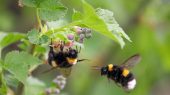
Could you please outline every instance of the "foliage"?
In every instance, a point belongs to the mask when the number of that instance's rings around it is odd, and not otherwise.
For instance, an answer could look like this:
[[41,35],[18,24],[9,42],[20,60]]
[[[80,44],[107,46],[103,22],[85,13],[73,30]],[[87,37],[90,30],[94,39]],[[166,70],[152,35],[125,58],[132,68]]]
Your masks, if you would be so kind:
[[[20,82],[17,84],[23,84],[25,89],[24,92],[25,95],[40,95],[44,94],[45,89],[48,86],[44,82],[39,80],[40,79],[34,78],[31,74],[33,69],[40,64],[44,62],[39,60],[47,60],[43,57],[45,56],[46,49],[51,41],[51,39],[58,39],[64,41],[69,45],[73,45],[72,42],[74,42],[74,45],[78,45],[82,46],[85,39],[89,39],[92,35],[92,30],[101,34],[107,37],[120,44],[121,48],[123,48],[125,44],[123,38],[125,38],[129,41],[131,41],[130,39],[116,21],[111,11],[104,9],[95,9],[89,4],[83,0],[82,0],[82,4],[83,12],[80,12],[74,9],[72,16],[72,21],[65,25],[61,23],[66,14],[68,9],[58,0],[20,0],[20,3],[27,7],[31,7],[36,10],[36,16],[38,24],[37,27],[32,29],[25,34],[17,33],[8,33],[0,32],[1,36],[0,41],[0,51],[9,45],[14,43],[19,42],[18,48],[22,51],[16,51],[14,50],[6,54],[4,59],[0,58],[0,84],[1,82],[0,89],[0,94],[6,94],[10,87],[8,83],[9,78],[5,81],[5,76],[9,74],[13,76],[16,79]],[[56,26],[49,25],[52,23],[58,25]],[[63,83],[63,81],[59,84],[65,83],[65,78]]]
[[67,11],[67,8],[62,5],[59,1],[60,0],[23,0],[23,4],[29,7],[34,7],[38,9],[39,15],[42,20],[49,21],[58,20],[58,19],[63,17],[63,15],[64,17]]
[[14,76],[15,77],[20,81],[24,83],[25,83],[26,80],[29,73],[29,68],[30,68],[35,65],[38,64],[40,64],[41,63],[39,59],[36,58],[25,52],[11,51],[13,52],[8,53],[5,58],[3,67],[13,74]]
[[27,35],[30,42],[34,44],[42,44],[47,43],[49,39],[48,36],[44,35],[41,35],[36,29],[32,29],[34,30],[29,31]]
[[116,42],[117,40],[120,44],[122,48],[123,48],[123,47],[125,44],[125,42],[124,42],[122,37],[126,38],[127,40],[131,41],[129,37],[128,38],[128,34],[127,36],[126,34],[116,21],[113,16],[113,13],[111,11],[99,8],[95,10],[97,11],[96,12],[99,17],[106,23],[107,27],[109,30],[110,31],[113,33],[116,39]]
[[[72,17],[73,21],[78,21],[82,24],[83,24],[92,29],[106,36],[119,43],[121,46],[123,48],[125,44],[122,38],[122,36],[124,37],[130,41],[130,39],[119,26],[119,25],[115,20],[113,16],[113,13],[109,11],[107,11],[103,9],[99,9],[95,10],[94,8],[84,1],[83,2],[83,8],[84,12],[82,15],[80,12],[74,11],[74,13]],[[107,22],[111,20],[113,22]]]
[[7,34],[3,32],[1,32],[0,31],[1,35],[5,35],[4,37],[2,36],[2,38],[0,40],[0,48],[3,48],[15,42],[20,40],[21,39],[25,37],[25,35],[24,34],[14,33],[9,33]]
[[24,91],[25,94],[23,95],[41,95],[45,92],[43,92],[45,89],[45,84],[39,80],[30,76],[30,77],[27,78],[25,86],[25,93]]

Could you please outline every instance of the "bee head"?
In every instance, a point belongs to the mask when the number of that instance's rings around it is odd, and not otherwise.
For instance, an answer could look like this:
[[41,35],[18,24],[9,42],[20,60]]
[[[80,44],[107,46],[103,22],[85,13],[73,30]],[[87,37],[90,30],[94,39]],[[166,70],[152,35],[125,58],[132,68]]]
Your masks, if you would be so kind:
[[78,54],[77,50],[73,49],[69,49],[68,53],[68,57],[71,58],[77,58]]
[[108,72],[108,67],[102,67],[101,70],[101,75],[106,75]]

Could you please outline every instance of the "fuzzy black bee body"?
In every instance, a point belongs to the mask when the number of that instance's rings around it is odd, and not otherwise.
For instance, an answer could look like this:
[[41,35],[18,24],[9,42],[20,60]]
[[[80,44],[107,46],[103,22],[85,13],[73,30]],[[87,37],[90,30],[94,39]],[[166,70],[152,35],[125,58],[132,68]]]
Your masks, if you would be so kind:
[[55,52],[53,47],[51,45],[50,50],[48,56],[48,63],[53,67],[68,68],[72,66],[77,63],[78,51],[75,49],[70,48],[65,51],[63,50],[64,46],[62,45],[60,45],[60,50],[56,52]]
[[121,65],[119,66],[120,65],[116,65],[110,64],[104,67],[100,68],[101,72],[101,75],[106,75],[108,79],[110,79],[114,81],[115,81],[115,83],[119,85],[125,89],[126,91],[133,90],[135,88],[136,84],[136,79],[135,79],[133,74],[129,71],[129,68],[133,67],[133,66],[139,62],[141,58],[140,57],[139,55],[135,55],[131,57],[127,60]]
[[136,81],[133,74],[128,70],[119,66],[115,65],[113,67],[113,64],[109,64],[108,66],[104,67],[101,68],[101,75],[107,75],[108,80],[109,79],[113,79],[111,80],[115,81],[116,84],[120,85],[127,90],[135,89],[134,88],[136,84]]

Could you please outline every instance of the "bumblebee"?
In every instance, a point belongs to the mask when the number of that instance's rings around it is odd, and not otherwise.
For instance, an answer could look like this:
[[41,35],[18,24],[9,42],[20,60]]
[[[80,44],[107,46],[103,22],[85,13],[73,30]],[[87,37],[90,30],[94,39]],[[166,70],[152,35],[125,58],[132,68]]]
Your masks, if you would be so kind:
[[65,47],[65,43],[61,41],[62,42],[60,42],[56,44],[51,43],[50,48],[50,50],[48,56],[48,63],[53,67],[67,68],[71,67],[77,63],[78,62],[85,60],[85,59],[80,60],[76,59],[78,58],[78,53],[80,53],[81,47],[78,51],[77,46],[76,49],[70,48],[72,47],[67,48]]
[[123,64],[119,65],[108,64],[107,66],[99,68],[100,67],[96,67],[95,69],[99,69],[101,71],[101,75],[103,76],[107,76],[107,78],[112,80],[116,82],[115,83],[119,86],[123,87],[126,91],[133,90],[135,88],[136,84],[136,80],[134,76],[129,70],[131,68],[136,64],[140,62],[141,58],[139,54],[135,54],[137,55],[134,55],[125,61]]

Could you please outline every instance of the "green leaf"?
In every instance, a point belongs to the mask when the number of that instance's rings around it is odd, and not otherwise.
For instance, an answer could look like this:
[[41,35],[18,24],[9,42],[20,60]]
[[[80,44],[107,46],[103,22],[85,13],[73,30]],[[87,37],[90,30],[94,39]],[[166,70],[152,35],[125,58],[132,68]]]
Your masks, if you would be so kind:
[[107,26],[104,21],[100,18],[98,16],[95,11],[93,7],[88,4],[88,3],[83,0],[83,7],[84,11],[82,23],[92,29],[102,34],[102,35],[106,35],[105,36],[110,38],[116,41],[115,35],[114,35],[108,30]]
[[29,40],[25,39],[22,39],[22,42],[19,44],[18,45],[19,48],[24,51],[29,51],[30,47],[29,48],[30,44]]
[[0,72],[2,72],[3,63],[4,63],[2,59],[0,59]]
[[68,22],[64,19],[59,19],[59,20],[47,22],[47,26],[51,29],[59,28],[64,26],[68,24]]
[[3,38],[8,34],[5,32],[0,31],[0,36],[1,34],[0,41],[1,42]]
[[35,65],[37,65],[41,63],[39,59],[34,57],[31,55],[25,52],[11,51],[13,52],[8,53],[5,58],[4,64],[4,68],[13,74],[15,78],[24,83],[25,83],[26,79],[28,75],[28,72],[29,68],[30,68]]
[[20,40],[21,39],[25,37],[25,35],[24,34],[16,33],[8,33],[10,34],[6,34],[0,41],[0,48],[3,48],[15,42]]
[[36,45],[35,50],[36,52],[41,53],[45,53],[46,52],[46,48],[39,45]]
[[39,80],[37,79],[32,77],[28,77],[26,82],[25,89],[24,93],[26,93],[23,95],[42,95],[43,92],[45,92],[45,84]]
[[6,95],[7,93],[7,87],[6,82],[1,72],[0,79],[0,95]]
[[39,44],[39,34],[37,30],[35,29],[31,29],[33,30],[29,31],[27,35],[30,42],[34,44]]
[[39,43],[42,44],[48,42],[49,38],[48,36],[44,35],[42,35],[39,39]]
[[20,82],[21,81],[19,81],[11,74],[5,74],[4,78],[6,83],[6,85],[16,88],[17,88],[17,87]]
[[7,89],[6,80],[4,78],[4,74],[3,76],[2,70],[3,60],[0,59],[0,95],[6,95],[7,93]]
[[29,7],[33,7],[38,8],[38,12],[41,19],[47,21],[52,21],[57,20],[63,17],[63,15],[64,17],[67,11],[67,8],[65,7],[59,2],[61,0],[23,0],[23,4]]
[[103,35],[104,35],[109,38],[110,38],[115,41],[119,43],[123,49],[123,46],[124,48],[125,43],[122,37],[126,38],[127,40],[131,41],[129,37],[125,34],[123,30],[115,20],[113,16],[113,13],[109,11],[110,12],[106,11],[108,12],[102,10],[102,11],[98,9],[97,10],[97,11],[90,5],[86,2],[83,0],[82,0],[83,4],[83,7],[84,13],[82,16],[81,14],[76,12],[76,13],[73,14],[72,19],[75,20],[79,21],[81,24],[85,25],[90,28],[102,34]]
[[22,0],[22,3],[27,6],[30,7],[37,7],[38,5],[38,1],[43,1],[41,0]]
[[41,35],[36,29],[32,29],[32,30],[28,32],[27,36],[30,42],[34,44],[44,44],[48,42],[49,38],[49,37],[45,35]]
[[74,12],[72,16],[72,21],[75,21],[83,19],[83,15],[79,12],[75,10],[72,11]]
[[125,44],[124,40],[123,42],[123,37],[127,39],[128,41],[132,41],[130,39],[119,25],[115,19],[113,15],[113,12],[110,11],[105,9],[98,8],[97,10],[96,8],[96,12],[99,17],[105,22],[109,30],[110,31],[114,34],[118,42],[119,42],[122,48]]
[[67,12],[67,8],[62,5],[59,1],[60,0],[44,0],[46,1],[42,1],[39,6],[38,9],[40,18],[43,20],[48,21],[52,21],[57,20],[65,16],[66,12]]
[[54,37],[61,40],[66,41],[67,39],[66,35],[63,33],[57,33],[53,35],[55,36]]

